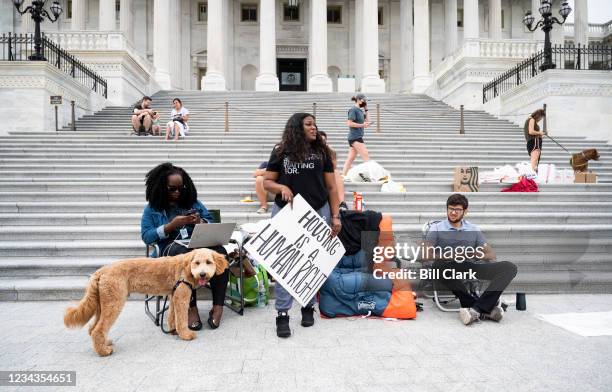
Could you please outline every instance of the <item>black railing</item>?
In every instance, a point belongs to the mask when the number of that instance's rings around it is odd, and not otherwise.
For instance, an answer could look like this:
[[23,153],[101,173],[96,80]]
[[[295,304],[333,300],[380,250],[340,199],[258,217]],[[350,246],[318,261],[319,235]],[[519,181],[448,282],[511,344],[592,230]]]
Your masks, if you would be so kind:
[[[587,70],[612,70],[612,47],[600,45],[584,46],[553,46],[552,51],[552,58],[558,69]],[[484,103],[501,95],[513,88],[523,83],[527,80],[543,72],[540,67],[544,61],[544,51],[540,51],[497,77],[492,81],[484,85],[483,90],[483,103]]]
[[[60,46],[44,36],[42,38],[42,45],[43,55],[48,63],[75,79],[80,83],[103,96],[107,99],[107,81],[100,76],[68,52],[60,48]],[[5,61],[29,61],[29,57],[35,54],[34,43],[34,34],[21,34],[3,33],[0,39],[0,60]]]

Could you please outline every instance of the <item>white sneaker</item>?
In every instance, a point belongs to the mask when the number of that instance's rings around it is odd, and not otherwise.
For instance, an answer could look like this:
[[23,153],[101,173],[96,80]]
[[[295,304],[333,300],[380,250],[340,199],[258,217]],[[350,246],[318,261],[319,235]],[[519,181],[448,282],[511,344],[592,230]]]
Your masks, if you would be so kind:
[[461,308],[459,312],[459,317],[463,324],[467,326],[471,324],[475,321],[479,320],[481,314],[472,308]]
[[486,319],[498,322],[502,320],[504,312],[502,307],[500,306],[495,306],[491,311],[490,313],[483,313],[482,315],[484,319]]

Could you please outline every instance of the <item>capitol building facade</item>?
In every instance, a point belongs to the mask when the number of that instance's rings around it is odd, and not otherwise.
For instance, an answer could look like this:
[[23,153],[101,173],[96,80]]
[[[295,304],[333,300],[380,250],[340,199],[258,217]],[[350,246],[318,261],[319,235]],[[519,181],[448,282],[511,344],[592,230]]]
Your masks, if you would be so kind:
[[[109,84],[104,102],[83,102],[80,106],[94,110],[105,105],[131,105],[144,95],[164,90],[245,91],[281,91],[393,93],[422,93],[457,108],[484,109],[495,115],[523,114],[554,94],[561,96],[557,109],[562,114],[578,95],[596,99],[585,103],[586,111],[609,105],[612,95],[609,72],[581,72],[577,70],[577,57],[556,59],[556,69],[539,74],[535,81],[520,80],[521,86],[502,97],[495,88],[494,100],[488,101],[482,87],[526,59],[542,53],[545,34],[539,29],[531,33],[522,20],[528,11],[538,18],[542,0],[57,0],[64,9],[56,23],[42,22],[41,28],[46,37],[76,57],[102,77]],[[588,0],[573,0],[572,22],[554,26],[549,37],[554,46],[609,47],[612,40],[612,23],[588,24]],[[16,11],[12,0],[0,0],[0,26],[4,33],[30,34],[35,30],[32,18]],[[22,79],[7,75],[0,83],[5,88],[19,87]],[[612,52],[605,48],[598,65],[609,68]],[[552,2],[551,13],[558,18],[564,0],[547,0]],[[592,58],[583,57],[581,69],[589,69]],[[18,74],[27,68],[3,64]],[[593,127],[604,130],[607,117]],[[65,90],[66,83],[56,82],[56,89]],[[68,91],[52,92],[48,94],[76,95]]]

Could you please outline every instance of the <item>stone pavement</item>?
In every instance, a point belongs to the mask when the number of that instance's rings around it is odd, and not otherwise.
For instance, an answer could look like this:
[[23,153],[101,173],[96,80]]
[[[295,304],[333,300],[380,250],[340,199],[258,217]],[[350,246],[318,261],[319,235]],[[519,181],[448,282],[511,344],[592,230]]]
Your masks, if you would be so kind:
[[[0,370],[73,370],[77,372],[77,387],[63,387],[67,391],[319,391],[573,391],[612,391],[612,336],[585,338],[539,320],[535,314],[605,311],[612,310],[612,295],[565,295],[545,296],[527,295],[528,312],[521,312],[511,309],[500,325],[490,321],[466,327],[460,324],[457,314],[439,312],[429,301],[415,321],[388,321],[376,319],[355,319],[317,320],[316,326],[307,329],[299,326],[299,308],[294,307],[291,323],[295,335],[284,341],[275,336],[274,309],[249,309],[243,318],[226,309],[222,327],[217,330],[204,329],[193,342],[185,342],[163,334],[145,317],[142,302],[130,300],[111,332],[116,350],[111,357],[100,358],[93,352],[87,330],[66,330],[61,319],[68,302],[0,302]],[[22,388],[11,389],[17,391],[36,390],[48,391],[54,388]],[[210,304],[201,302],[201,314],[207,314]],[[0,386],[0,391],[11,390]]]

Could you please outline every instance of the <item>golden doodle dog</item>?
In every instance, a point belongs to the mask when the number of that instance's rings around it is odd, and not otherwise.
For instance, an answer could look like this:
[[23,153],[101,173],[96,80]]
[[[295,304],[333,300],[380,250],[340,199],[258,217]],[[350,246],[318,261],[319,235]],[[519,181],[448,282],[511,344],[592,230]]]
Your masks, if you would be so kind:
[[216,274],[222,274],[229,265],[224,256],[209,249],[198,249],[188,253],[171,257],[130,259],[116,262],[98,269],[91,277],[85,295],[76,307],[71,307],[66,310],[63,323],[70,329],[84,326],[95,315],[93,323],[89,326],[89,333],[92,339],[94,350],[101,356],[107,356],[113,353],[112,343],[106,338],[109,330],[118,317],[130,293],[136,293],[165,296],[171,296],[168,314],[168,326],[171,330],[175,329],[182,340],[193,340],[197,335],[188,329],[188,308],[192,290],[189,285],[193,288],[204,285]]

